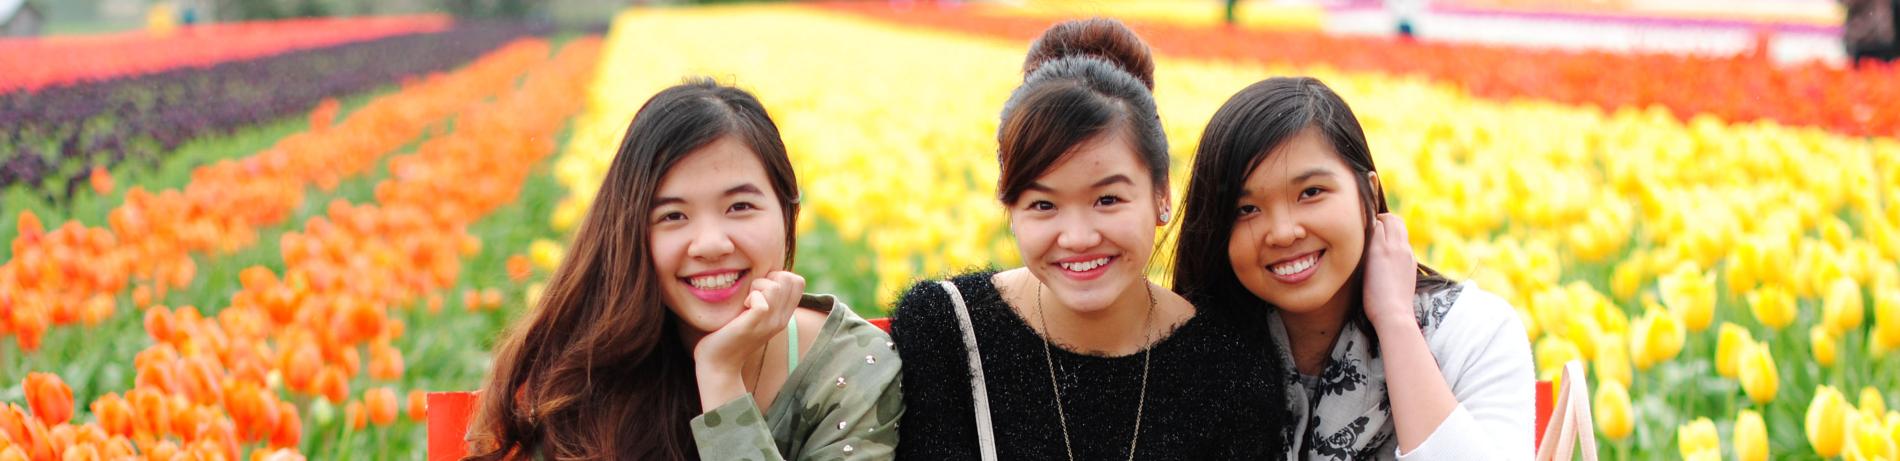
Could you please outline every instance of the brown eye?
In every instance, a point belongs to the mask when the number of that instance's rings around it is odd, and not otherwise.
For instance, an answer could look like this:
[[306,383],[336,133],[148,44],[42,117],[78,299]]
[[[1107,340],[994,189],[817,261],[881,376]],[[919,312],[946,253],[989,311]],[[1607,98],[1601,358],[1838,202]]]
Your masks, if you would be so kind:
[[1259,213],[1260,209],[1256,206],[1252,205],[1241,205],[1237,211],[1238,213],[1238,217],[1244,217]]
[[1051,202],[1044,200],[1036,200],[1029,203],[1026,209],[1037,211],[1049,211],[1055,209],[1055,205]]
[[1098,206],[1109,206],[1125,202],[1126,201],[1119,197],[1111,195],[1105,195],[1097,199],[1096,204]]
[[1313,197],[1318,195],[1325,191],[1318,187],[1310,187],[1305,189],[1301,191],[1300,198],[1303,199]]

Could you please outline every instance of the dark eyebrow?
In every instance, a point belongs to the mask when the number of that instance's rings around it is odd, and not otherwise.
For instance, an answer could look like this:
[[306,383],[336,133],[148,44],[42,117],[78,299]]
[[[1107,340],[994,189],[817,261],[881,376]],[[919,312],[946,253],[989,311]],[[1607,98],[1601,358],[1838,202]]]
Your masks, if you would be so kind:
[[[749,194],[764,195],[761,189],[751,183],[745,183],[729,188],[720,195],[726,197],[743,194]],[[655,199],[652,206],[656,208],[667,205],[682,204],[686,201],[680,197],[660,196]]]
[[[1317,177],[1326,177],[1330,178],[1336,176],[1335,172],[1322,168],[1312,168],[1292,178],[1291,183],[1301,183]],[[1239,198],[1250,198],[1256,195],[1256,191],[1250,188],[1242,188],[1240,192]]]
[[[1133,185],[1132,179],[1125,175],[1121,174],[1116,174],[1099,180],[1090,186],[1091,189],[1099,188],[1117,183]],[[1053,189],[1039,182],[1033,182],[1025,188],[1029,190],[1047,193],[1052,193]]]
[[748,194],[765,195],[758,187],[751,183],[745,183],[728,189],[722,194],[722,197],[728,197],[741,194]]
[[1132,180],[1127,176],[1122,174],[1117,174],[1099,180],[1090,187],[1093,188],[1099,188],[1117,183],[1127,184],[1132,186],[1133,184]]
[[1326,177],[1330,178],[1336,175],[1335,173],[1329,170],[1322,168],[1312,168],[1296,176],[1292,180],[1293,183],[1301,183],[1317,177]]

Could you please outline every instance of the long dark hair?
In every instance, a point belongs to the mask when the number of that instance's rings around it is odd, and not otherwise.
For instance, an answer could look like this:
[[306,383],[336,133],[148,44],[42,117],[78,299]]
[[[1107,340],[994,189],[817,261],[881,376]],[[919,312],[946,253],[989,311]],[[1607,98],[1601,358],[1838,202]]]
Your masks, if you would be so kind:
[[1153,65],[1148,46],[1123,24],[1113,19],[1094,19],[1066,21],[1051,27],[1033,43],[1024,63],[1025,80],[1005,103],[998,132],[1000,173],[997,188],[999,201],[1012,205],[1034,181],[1076,147],[1117,129],[1126,130],[1159,193],[1167,191],[1169,159],[1166,140],[1152,95]]
[[484,386],[470,436],[472,460],[520,459],[542,454],[551,459],[698,459],[688,421],[700,412],[693,362],[678,334],[676,317],[662,304],[661,274],[657,274],[649,245],[651,201],[665,173],[687,155],[723,137],[734,136],[758,155],[784,212],[787,267],[791,266],[798,201],[797,183],[779,132],[759,102],[747,92],[703,78],[665,89],[648,100],[634,116],[584,222],[576,232],[569,254],[552,276],[536,308],[506,333],[498,346],[492,375]]
[[[1261,312],[1272,307],[1246,289],[1236,277],[1227,250],[1238,214],[1237,204],[1247,176],[1280,146],[1307,128],[1316,128],[1353,172],[1361,201],[1362,219],[1369,239],[1371,230],[1369,224],[1377,214],[1389,211],[1383,192],[1374,190],[1367,176],[1376,170],[1364,132],[1347,103],[1322,82],[1310,77],[1275,77],[1253,84],[1234,95],[1213,115],[1201,137],[1182,207],[1173,278],[1175,291],[1198,304],[1231,305]],[[1449,287],[1453,282],[1421,263],[1416,288],[1421,294]],[[1351,303],[1348,319],[1368,333],[1372,331],[1361,302]],[[1351,278],[1357,281],[1364,268],[1363,255]]]

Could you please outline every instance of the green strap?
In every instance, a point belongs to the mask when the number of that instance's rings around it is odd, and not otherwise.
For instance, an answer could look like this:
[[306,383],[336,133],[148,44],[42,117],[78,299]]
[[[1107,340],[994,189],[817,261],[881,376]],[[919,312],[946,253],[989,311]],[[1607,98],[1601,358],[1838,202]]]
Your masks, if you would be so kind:
[[788,348],[787,373],[796,368],[798,360],[800,355],[798,351],[799,343],[796,318],[793,318],[788,324],[787,328],[788,340]]

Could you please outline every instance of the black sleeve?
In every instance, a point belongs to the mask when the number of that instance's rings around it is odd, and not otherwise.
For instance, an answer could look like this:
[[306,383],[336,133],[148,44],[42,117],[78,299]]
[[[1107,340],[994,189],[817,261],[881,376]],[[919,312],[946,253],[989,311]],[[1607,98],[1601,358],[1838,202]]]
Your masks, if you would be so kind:
[[897,459],[936,460],[957,460],[978,458],[967,355],[948,292],[934,281],[923,281],[913,286],[898,301],[892,315],[892,337],[903,363],[901,382],[906,415],[899,428]]

